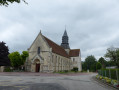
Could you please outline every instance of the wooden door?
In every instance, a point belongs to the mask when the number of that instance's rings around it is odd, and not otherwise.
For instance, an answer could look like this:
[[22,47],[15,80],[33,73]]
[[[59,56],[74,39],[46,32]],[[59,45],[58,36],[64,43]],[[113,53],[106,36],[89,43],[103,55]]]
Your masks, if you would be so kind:
[[40,70],[40,64],[36,64],[36,72],[39,72]]

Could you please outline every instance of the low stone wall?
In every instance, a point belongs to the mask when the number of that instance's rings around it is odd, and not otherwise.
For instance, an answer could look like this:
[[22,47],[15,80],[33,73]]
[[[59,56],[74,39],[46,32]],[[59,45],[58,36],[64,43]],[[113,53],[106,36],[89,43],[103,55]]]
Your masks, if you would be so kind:
[[4,66],[0,66],[0,72],[3,72],[4,70]]

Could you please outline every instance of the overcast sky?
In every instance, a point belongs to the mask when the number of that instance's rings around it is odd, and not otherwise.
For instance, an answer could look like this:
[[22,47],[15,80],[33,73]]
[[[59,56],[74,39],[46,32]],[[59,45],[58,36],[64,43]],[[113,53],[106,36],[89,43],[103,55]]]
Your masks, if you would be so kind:
[[80,48],[81,50],[82,60],[83,60],[89,55],[94,55],[97,59],[102,56],[106,53],[106,49],[110,47],[110,46],[119,47],[119,0],[26,0],[29,4],[27,5],[22,2],[21,4],[11,4],[7,7],[3,6],[0,6],[0,41],[2,41],[6,42],[9,47],[10,51],[10,52],[17,51],[22,52],[20,51],[27,50],[27,47],[28,49],[40,31],[41,29],[42,31],[43,36],[44,35],[55,42],[60,45],[62,40],[62,36],[64,32],[65,28],[65,24],[69,38],[69,40],[70,48],[75,49]]

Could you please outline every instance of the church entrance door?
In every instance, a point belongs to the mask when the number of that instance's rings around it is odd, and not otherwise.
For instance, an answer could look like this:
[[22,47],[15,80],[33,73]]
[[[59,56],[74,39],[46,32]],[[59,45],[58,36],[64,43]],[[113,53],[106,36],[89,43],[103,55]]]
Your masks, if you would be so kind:
[[40,70],[40,64],[36,64],[36,72],[39,72]]

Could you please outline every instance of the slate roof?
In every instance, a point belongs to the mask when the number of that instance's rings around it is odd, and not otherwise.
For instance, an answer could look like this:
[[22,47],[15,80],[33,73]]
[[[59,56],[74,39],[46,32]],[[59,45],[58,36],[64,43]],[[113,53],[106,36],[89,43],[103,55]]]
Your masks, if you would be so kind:
[[68,36],[67,33],[66,29],[63,35],[64,36]]
[[52,49],[52,52],[60,55],[65,57],[69,58],[69,56],[65,50],[60,46],[55,43],[46,37],[44,35],[44,37],[48,44]]
[[65,50],[65,49],[58,45],[57,44],[46,37],[44,35],[44,37],[48,44],[52,49],[52,52],[60,55],[68,58],[71,57],[75,57],[79,56],[80,49],[74,49],[70,50],[69,55],[67,53]]
[[71,51],[70,49],[69,56],[71,57],[75,57],[79,56],[80,49],[72,49]]

